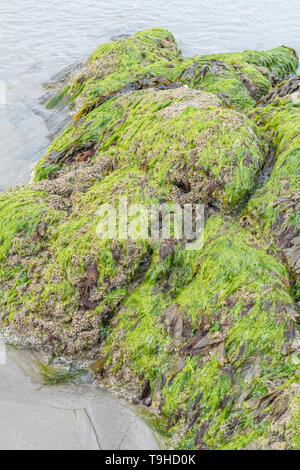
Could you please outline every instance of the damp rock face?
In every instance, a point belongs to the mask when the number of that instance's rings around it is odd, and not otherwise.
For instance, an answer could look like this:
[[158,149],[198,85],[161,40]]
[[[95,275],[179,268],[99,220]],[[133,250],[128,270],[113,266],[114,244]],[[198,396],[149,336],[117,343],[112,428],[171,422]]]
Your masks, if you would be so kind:
[[[72,356],[90,361],[90,367],[104,384],[124,387],[139,403],[160,410],[158,426],[171,445],[181,449],[299,449],[299,337],[297,326],[299,307],[299,132],[298,79],[294,76],[298,61],[294,50],[283,46],[266,52],[250,51],[183,59],[172,34],[159,27],[99,47],[75,75],[63,73],[52,87],[58,94],[47,103],[49,107],[68,105],[74,121],[54,139],[44,157],[37,163],[32,184],[0,193],[0,303],[1,325],[4,332],[28,339],[60,356]],[[98,237],[105,222],[100,209],[107,205],[117,214],[123,197],[131,204],[142,204],[147,208],[155,204],[204,204],[206,217],[203,248],[186,251],[185,240],[153,238],[147,231],[140,240]]]

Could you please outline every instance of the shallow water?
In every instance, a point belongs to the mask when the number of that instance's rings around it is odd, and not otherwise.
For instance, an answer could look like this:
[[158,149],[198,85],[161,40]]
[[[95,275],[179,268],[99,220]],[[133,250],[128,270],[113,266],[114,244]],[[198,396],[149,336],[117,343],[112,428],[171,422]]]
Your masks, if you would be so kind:
[[77,449],[112,450],[157,449],[158,446],[150,430],[142,420],[136,416],[134,408],[121,400],[117,399],[93,382],[81,381],[75,385],[69,384],[50,386],[43,385],[35,365],[37,358],[36,354],[27,351],[6,347],[6,362],[0,361],[0,450],[23,449],[27,450],[48,449],[64,450]]
[[132,33],[147,27],[162,26],[171,30],[175,35],[185,55],[201,54],[224,51],[228,52],[246,49],[267,49],[283,44],[291,46],[300,51],[299,25],[300,21],[300,5],[299,0],[230,0],[170,0],[166,3],[159,0],[63,0],[26,0],[10,0],[10,2],[0,0],[0,79],[5,83],[7,92],[7,106],[0,105],[0,190],[11,185],[26,183],[29,179],[30,172],[34,164],[44,152],[48,144],[47,131],[37,99],[41,91],[41,83],[65,66],[81,58],[86,57],[99,43],[108,41],[114,36],[124,33]]

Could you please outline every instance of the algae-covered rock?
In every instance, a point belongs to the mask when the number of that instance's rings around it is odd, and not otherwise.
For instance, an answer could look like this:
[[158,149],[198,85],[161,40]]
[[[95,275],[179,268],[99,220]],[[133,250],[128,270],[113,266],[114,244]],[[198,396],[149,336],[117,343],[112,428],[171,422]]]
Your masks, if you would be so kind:
[[270,178],[256,192],[246,208],[244,220],[255,230],[262,233],[270,243],[274,242],[287,261],[290,268],[298,279],[300,279],[300,252],[299,248],[300,224],[300,110],[300,83],[299,76],[281,84],[272,91],[258,106],[252,117],[256,122],[269,136],[274,148],[275,159]]
[[[265,447],[271,447],[278,438],[286,442],[287,436],[284,426],[278,435],[275,430],[282,410],[282,422],[297,419],[297,410],[290,414],[289,408],[299,390],[295,373],[297,366],[291,353],[296,335],[296,314],[291,296],[286,286],[287,269],[263,250],[257,249],[255,238],[232,220],[215,216],[210,218],[206,226],[206,241],[202,251],[189,257],[180,250],[175,253],[168,273],[169,285],[167,289],[162,289],[157,286],[158,279],[150,273],[157,268],[152,266],[145,281],[123,302],[122,310],[118,313],[112,333],[104,349],[110,356],[110,369],[121,381],[134,380],[128,373],[129,363],[133,369],[133,373],[149,376],[154,389],[155,379],[163,376],[160,407],[163,415],[173,420],[174,430],[187,435],[179,443],[180,448],[209,447],[223,449],[236,449],[249,446],[253,442],[259,443],[261,439],[266,439]],[[285,344],[290,353],[285,356],[283,350]]]
[[142,31],[133,35],[129,38],[123,39],[107,44],[103,44],[96,49],[80,72],[73,77],[69,84],[64,83],[64,93],[67,93],[74,107],[78,110],[84,106],[90,105],[102,95],[107,95],[112,92],[121,88],[137,79],[145,77],[151,73],[157,75],[161,75],[164,71],[168,69],[173,60],[180,58],[180,51],[172,34],[168,31],[162,28],[154,28],[154,29]]
[[[297,329],[299,292],[297,283],[299,250],[299,204],[298,79],[290,77],[297,65],[296,51],[283,46],[266,52],[252,51],[183,59],[171,33],[161,28],[155,28],[98,48],[73,78],[62,74],[56,89],[59,93],[49,107],[68,102],[75,120],[54,140],[34,170],[34,180],[30,185],[10,189],[0,195],[0,309],[3,330],[32,338],[56,354],[90,360],[90,370],[99,375],[103,384],[118,385],[132,392],[139,401],[160,411],[160,426],[167,429],[168,444],[183,449],[299,448],[298,422],[299,418],[299,335]],[[154,237],[145,223],[139,222],[139,238],[116,236],[122,225],[120,219],[110,237],[101,237],[107,220],[102,208],[109,207],[115,218],[124,199],[131,205],[148,209],[154,205],[173,205],[178,208],[203,203],[205,207],[205,232],[203,248],[186,250],[187,239],[176,239],[174,225],[169,238]],[[289,80],[270,91],[271,86],[285,79]]]
[[[128,38],[99,46],[93,53],[80,72],[73,77],[62,80],[60,74],[57,79],[56,88],[58,93],[47,105],[51,108],[68,95],[72,111],[78,118],[92,108],[107,100],[116,93],[124,93],[149,86],[149,79],[156,79],[159,87],[161,80],[169,80],[186,84],[192,88],[199,88],[219,95],[225,105],[245,109],[253,106],[257,100],[269,91],[271,86],[280,82],[296,71],[298,60],[295,50],[283,46],[267,51],[246,51],[238,53],[215,54],[183,59],[180,51],[172,34],[162,28],[155,28],[137,33]],[[52,82],[51,88],[56,87]]]
[[[150,184],[158,188],[162,197],[169,195],[176,203],[210,201],[229,210],[241,202],[249,193],[253,187],[255,178],[263,163],[266,150],[265,140],[257,127],[243,115],[233,110],[223,108],[219,100],[215,95],[201,91],[181,87],[170,90],[151,90],[134,92],[129,95],[114,98],[91,112],[75,127],[71,126],[52,143],[47,156],[38,164],[34,178],[40,179],[55,168],[63,168],[64,172],[69,171],[85,160],[90,163],[110,157],[112,166],[116,169],[130,168],[141,169],[146,172]],[[137,129],[137,117],[140,122]]]

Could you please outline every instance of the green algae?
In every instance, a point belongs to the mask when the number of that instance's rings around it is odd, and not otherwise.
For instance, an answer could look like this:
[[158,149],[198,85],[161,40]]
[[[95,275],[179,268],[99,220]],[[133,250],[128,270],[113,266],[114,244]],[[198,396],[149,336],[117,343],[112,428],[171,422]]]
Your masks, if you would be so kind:
[[157,74],[165,70],[173,60],[180,57],[180,52],[172,34],[163,28],[155,28],[137,33],[126,39],[107,44],[103,44],[93,52],[85,68],[76,77],[68,93],[72,99],[80,97],[80,103],[90,104],[100,95],[106,94],[120,88],[134,79],[148,75],[151,70]]
[[44,194],[35,192],[29,189],[21,192],[12,190],[10,198],[7,193],[0,196],[1,211],[0,218],[1,241],[0,256],[1,261],[4,261],[9,251],[11,250],[13,238],[18,234],[24,234],[29,238],[33,233],[47,208],[43,201]]
[[38,362],[37,365],[41,376],[43,380],[46,385],[56,385],[60,384],[73,382],[77,380],[82,376],[87,374],[87,370],[83,369],[70,369],[68,370],[64,368],[56,366],[51,365],[47,365],[41,362]]
[[[200,86],[207,90],[215,93],[219,92],[229,94],[229,99],[233,105],[239,108],[244,109],[253,105],[256,100],[268,91],[274,82],[283,80],[289,73],[295,73],[298,63],[297,58],[293,51],[284,47],[280,47],[266,52],[262,51],[245,51],[241,53],[230,53],[205,56],[200,58],[200,64],[211,61],[219,61],[224,62],[223,73],[209,73],[204,78],[203,82]],[[192,81],[192,87],[197,86],[197,79]],[[197,57],[194,62],[197,64]],[[201,75],[198,79],[202,79]]]
[[[201,193],[217,200],[219,204],[229,209],[240,203],[251,191],[256,174],[262,165],[265,146],[261,133],[250,121],[235,111],[221,108],[217,99],[209,94],[197,92],[189,92],[183,88],[169,91],[154,91],[136,92],[124,97],[114,98],[89,114],[75,129],[71,126],[58,138],[54,141],[49,150],[49,156],[54,151],[63,152],[78,145],[80,154],[80,146],[88,142],[94,142],[97,147],[97,156],[105,155],[117,160],[119,168],[125,167],[138,168],[142,165],[147,167],[147,173],[150,184],[164,190],[165,195],[170,192],[180,173],[184,173],[193,194],[193,188]],[[35,175],[36,180],[41,179],[41,175],[52,172],[56,165],[47,165],[47,155],[44,161],[39,163]],[[139,125],[135,122],[139,115]],[[161,187],[165,181],[165,188]]]
[[40,181],[44,179],[49,179],[52,174],[52,177],[54,173],[58,172],[61,168],[61,166],[59,165],[50,165],[48,166],[39,166],[36,171],[35,178],[36,181]]
[[67,93],[69,89],[69,86],[66,86],[59,94],[54,97],[47,103],[46,108],[50,110],[54,109],[63,99]]
[[300,271],[297,265],[289,255],[289,247],[299,235],[300,215],[299,199],[300,177],[300,163],[299,156],[300,142],[299,138],[300,124],[300,112],[294,101],[288,97],[276,100],[265,107],[259,108],[253,113],[252,117],[270,137],[275,148],[276,160],[269,179],[265,184],[256,191],[242,215],[257,233],[262,233],[269,241],[274,250],[279,249],[283,251],[292,269],[299,275]]
[[[84,68],[50,105],[55,105],[67,97],[79,118],[55,139],[35,169],[34,184],[8,191],[0,196],[0,306],[4,322],[16,331],[32,335],[56,353],[88,359],[107,357],[101,381],[139,390],[149,380],[152,405],[160,411],[158,427],[174,448],[183,449],[299,448],[297,379],[298,358],[295,343],[297,336],[295,302],[299,294],[298,286],[276,254],[280,224],[274,225],[284,205],[284,228],[296,238],[299,225],[298,214],[292,209],[298,201],[298,103],[285,98],[253,110],[248,117],[239,111],[252,109],[256,99],[269,91],[270,86],[294,72],[297,62],[294,51],[284,47],[265,52],[253,51],[182,59],[173,36],[161,27],[138,33],[130,38],[98,47]],[[154,240],[149,236],[139,240],[100,239],[97,232],[104,222],[98,211],[107,203],[117,212],[120,198],[126,196],[130,203],[143,203],[147,208],[162,201],[181,204],[203,202],[214,210],[206,222],[204,247],[197,251],[188,251],[177,241]],[[190,85],[167,90],[149,89],[116,96],[111,93],[148,74],[164,76],[171,81]],[[268,154],[268,148],[276,148],[276,160],[269,181],[255,192],[257,181]],[[48,384],[75,378],[77,371],[57,370],[42,364],[42,372]],[[108,94],[110,98],[97,105],[100,96]],[[239,210],[248,201],[240,220]]]
[[163,28],[155,28],[137,33],[129,38],[102,45],[94,51],[83,70],[77,74],[74,80],[51,101],[50,106],[54,105],[63,97],[68,96],[71,106],[76,108],[78,117],[82,115],[92,104],[98,101],[100,97],[107,96],[134,81],[145,77],[162,76],[170,80],[186,83],[192,88],[198,88],[220,95],[226,104],[244,110],[253,106],[256,100],[269,91],[272,85],[281,81],[296,71],[298,61],[295,51],[284,46],[268,51],[245,51],[241,53],[233,53],[199,56],[189,59],[182,59],[180,51],[172,34]]
[[[155,294],[155,282],[148,281],[128,297],[123,304],[125,309],[118,316],[118,324],[108,340],[107,351],[111,351],[116,343],[115,357],[121,356],[129,361],[135,374],[147,376],[152,382],[152,388],[161,373],[170,378],[162,390],[164,399],[161,409],[164,416],[173,416],[180,407],[183,416],[188,416],[193,403],[200,393],[202,399],[194,409],[197,419],[193,428],[179,447],[183,448],[193,442],[198,427],[211,420],[209,429],[214,439],[203,435],[204,443],[215,448],[238,448],[233,435],[226,444],[226,429],[237,416],[241,421],[239,433],[243,433],[245,429],[249,435],[245,441],[245,446],[267,432],[264,424],[259,432],[254,419],[250,427],[248,421],[252,411],[247,408],[247,402],[253,397],[265,396],[268,392],[267,384],[272,379],[282,379],[286,382],[296,367],[286,360],[280,352],[284,343],[284,332],[289,326],[288,309],[294,305],[280,278],[287,275],[286,269],[263,251],[249,245],[254,240],[247,232],[225,221],[210,219],[206,232],[208,243],[199,255],[202,261],[188,286],[181,286],[179,277],[175,297],[168,294]],[[222,334],[226,333],[225,345],[226,357],[226,367],[220,365],[217,350],[211,358],[206,357],[203,366],[198,366],[202,354],[186,358],[186,364],[181,369],[182,354],[177,355],[172,348],[168,353],[168,345],[174,338],[167,336],[160,321],[167,305],[177,305],[183,318],[192,318],[190,339],[205,318],[209,326],[219,320]],[[261,370],[260,377],[253,381],[241,410],[237,405],[238,398],[249,385],[244,383],[244,367],[247,362],[260,364]],[[233,296],[238,300],[243,299],[242,305],[247,308],[250,299],[251,310],[244,315],[241,304],[234,314],[226,306],[226,301]],[[282,315],[278,316],[278,309],[287,308],[286,319]],[[222,402],[230,391],[230,396],[223,410]],[[242,350],[244,354],[237,360],[238,353]],[[179,372],[173,367],[179,363]],[[182,347],[185,341],[181,338]]]
[[[298,61],[293,52],[287,48],[282,47],[267,52],[247,51],[243,53],[223,54],[202,56],[184,60],[174,56],[171,62],[164,59],[146,66],[141,59],[138,63],[128,62],[130,68],[121,68],[115,73],[108,74],[102,79],[93,80],[77,93],[78,103],[85,102],[84,107],[88,107],[100,96],[105,96],[125,86],[134,79],[141,79],[148,76],[163,76],[172,81],[187,84],[192,88],[202,89],[215,94],[219,94],[226,104],[243,110],[252,107],[261,96],[267,93],[274,82],[280,82],[290,74],[295,73]],[[83,115],[81,110],[78,116]],[[92,65],[87,67],[88,71]]]

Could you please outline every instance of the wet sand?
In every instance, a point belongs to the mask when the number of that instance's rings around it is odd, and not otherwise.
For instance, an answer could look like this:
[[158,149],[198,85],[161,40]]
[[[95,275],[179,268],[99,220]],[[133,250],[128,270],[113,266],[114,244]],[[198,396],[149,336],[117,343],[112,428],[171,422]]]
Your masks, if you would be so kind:
[[121,400],[117,399],[94,383],[82,383],[47,386],[43,385],[35,367],[36,356],[30,352],[7,347],[6,364],[0,364],[0,450],[94,450],[134,450],[142,449],[149,450],[158,449],[157,443],[151,431],[141,418],[135,414],[134,407]]

